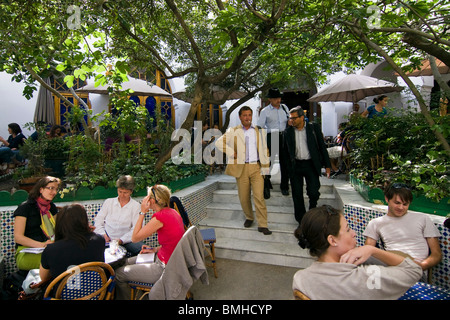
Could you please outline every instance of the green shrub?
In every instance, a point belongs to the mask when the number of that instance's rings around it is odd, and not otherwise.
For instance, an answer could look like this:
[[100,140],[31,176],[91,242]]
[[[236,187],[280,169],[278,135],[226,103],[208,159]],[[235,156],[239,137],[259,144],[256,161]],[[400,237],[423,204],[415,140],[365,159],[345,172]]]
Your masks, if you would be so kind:
[[[364,118],[352,119],[351,124],[353,128],[351,137],[353,149],[350,154],[352,162],[351,173],[357,178],[363,181],[372,187],[378,187],[382,189],[391,182],[399,182],[409,184],[415,192],[424,193],[426,197],[437,201],[450,195],[450,184],[449,180],[450,166],[448,156],[437,142],[434,134],[421,113],[404,111],[401,115],[384,118],[376,118],[370,119]],[[447,139],[450,129],[450,116],[440,117],[433,114],[436,124],[436,129],[441,131]]]

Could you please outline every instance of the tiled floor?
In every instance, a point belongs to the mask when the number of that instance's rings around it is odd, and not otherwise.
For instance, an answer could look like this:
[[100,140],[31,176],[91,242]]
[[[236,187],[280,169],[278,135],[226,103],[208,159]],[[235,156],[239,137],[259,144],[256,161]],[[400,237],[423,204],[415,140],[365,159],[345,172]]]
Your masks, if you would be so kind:
[[209,281],[209,285],[203,285],[201,281],[196,281],[190,290],[194,296],[194,300],[293,300],[292,289],[292,280],[297,268],[284,267],[226,259],[217,259],[218,278],[215,278],[212,269],[208,267]]

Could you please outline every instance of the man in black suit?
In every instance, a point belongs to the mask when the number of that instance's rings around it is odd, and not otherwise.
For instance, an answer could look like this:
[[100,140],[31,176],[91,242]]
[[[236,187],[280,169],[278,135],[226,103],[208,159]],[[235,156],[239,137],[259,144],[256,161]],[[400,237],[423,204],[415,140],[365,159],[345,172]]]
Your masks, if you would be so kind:
[[326,168],[327,177],[330,178],[331,165],[325,143],[324,142],[323,135],[317,124],[306,123],[303,109],[299,106],[290,110],[289,120],[290,124],[284,133],[284,140],[287,160],[295,212],[295,218],[299,224],[306,211],[303,196],[303,178],[305,179],[306,185],[306,189],[309,200],[309,209],[316,207],[320,196],[320,178],[322,166]]

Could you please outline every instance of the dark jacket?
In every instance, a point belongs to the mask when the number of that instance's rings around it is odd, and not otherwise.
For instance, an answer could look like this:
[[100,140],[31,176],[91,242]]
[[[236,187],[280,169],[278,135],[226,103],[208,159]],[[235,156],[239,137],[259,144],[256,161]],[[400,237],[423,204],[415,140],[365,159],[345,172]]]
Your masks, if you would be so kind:
[[[324,140],[323,135],[318,125],[313,123],[305,124],[307,139],[307,143],[309,151],[316,173],[320,176],[322,167],[331,168],[331,165],[326,146]],[[296,150],[295,139],[295,127],[289,126],[284,132],[284,139],[285,149],[287,153],[288,165],[288,169],[291,174],[294,172],[295,164],[295,154]]]

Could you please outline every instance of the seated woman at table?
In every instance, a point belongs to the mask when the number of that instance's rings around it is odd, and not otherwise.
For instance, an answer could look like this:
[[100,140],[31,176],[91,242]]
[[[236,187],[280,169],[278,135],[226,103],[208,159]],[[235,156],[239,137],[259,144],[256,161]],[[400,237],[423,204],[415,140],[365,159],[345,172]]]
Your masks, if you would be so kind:
[[349,226],[342,213],[330,206],[323,206],[312,209],[305,214],[299,228],[295,230],[295,234],[302,248],[308,248],[311,255],[318,258],[311,266],[296,273],[293,280],[293,290],[297,289],[313,300],[340,300],[351,299],[355,300],[376,299],[398,299],[413,285],[419,280],[423,272],[419,265],[408,258],[370,246],[356,247],[356,234]]
[[[183,235],[185,230],[181,216],[173,209],[169,208],[169,203],[171,195],[170,189],[163,185],[155,185],[149,189],[148,195],[143,200],[141,204],[141,211],[132,236],[132,241],[137,242],[142,241],[157,232],[160,247],[156,248],[147,248],[143,247],[142,253],[151,252],[156,252],[154,263],[144,263],[136,264],[136,257],[129,258],[124,266],[116,270],[116,299],[123,300],[130,299],[130,289],[127,282],[132,281],[150,283],[154,283],[160,278],[169,259],[176,246]],[[143,226],[144,219],[149,209],[154,211],[150,221]]]
[[89,225],[88,218],[85,208],[79,204],[72,204],[62,208],[56,217],[55,236],[55,242],[47,246],[44,250],[42,254],[40,269],[40,275],[41,281],[46,281],[56,277],[65,271],[70,267],[84,263],[97,261],[104,262],[105,241],[103,237],[93,232]]
[[131,175],[120,176],[116,183],[118,197],[106,199],[97,215],[95,219],[95,232],[101,235],[105,238],[106,244],[117,239],[119,245],[123,245],[131,256],[137,255],[144,243],[140,242],[136,243],[132,243],[131,237],[139,215],[140,205],[137,201],[131,198],[133,192],[135,187],[135,180]]
[[20,147],[25,143],[26,137],[24,136],[20,127],[17,123],[9,123],[8,126],[9,138],[5,139],[0,135],[0,143],[3,143],[4,146],[0,146],[0,164],[4,162],[9,163],[21,164],[22,158],[19,153]]
[[41,254],[25,253],[20,251],[26,248],[43,248],[54,241],[55,216],[58,211],[56,206],[52,201],[58,192],[61,182],[59,178],[47,176],[37,182],[30,192],[27,200],[18,206],[14,213],[14,237],[16,244],[16,261],[17,267],[21,270],[39,269]]

